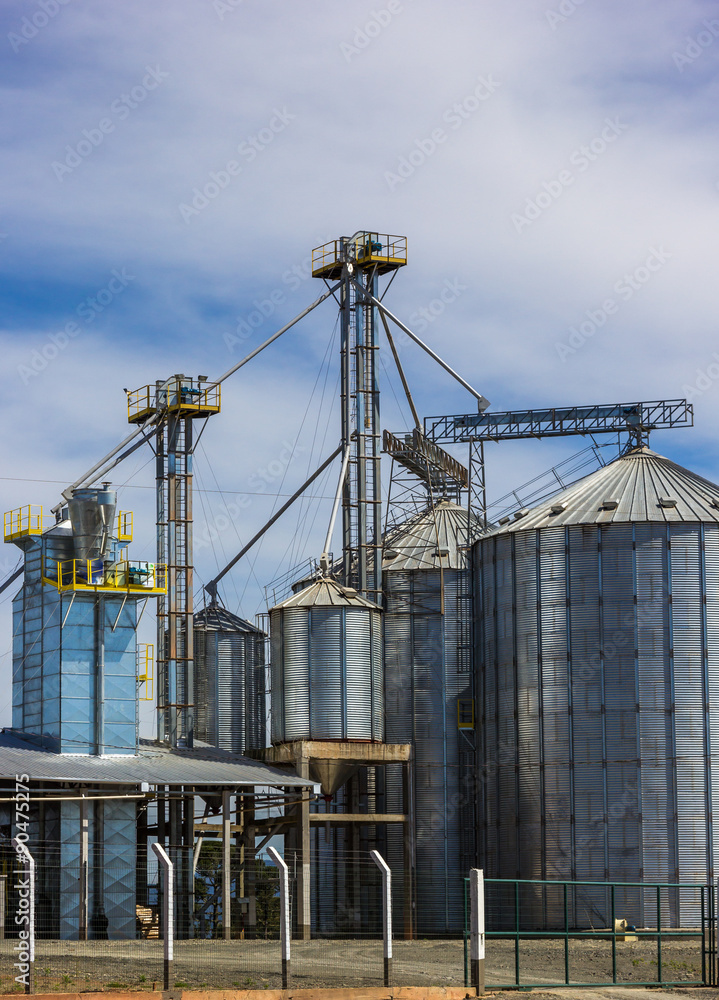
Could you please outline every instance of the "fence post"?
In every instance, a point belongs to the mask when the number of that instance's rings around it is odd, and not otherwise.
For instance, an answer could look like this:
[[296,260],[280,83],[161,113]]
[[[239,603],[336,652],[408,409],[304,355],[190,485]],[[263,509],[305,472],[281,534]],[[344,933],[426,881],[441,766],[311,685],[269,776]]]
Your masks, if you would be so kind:
[[470,945],[471,973],[471,983],[476,989],[478,994],[485,994],[485,923],[484,900],[484,879],[483,870],[477,869],[470,869],[470,928],[471,932]]
[[391,870],[378,851],[372,849],[370,856],[382,874],[383,878],[383,927],[384,949],[384,985],[388,987],[392,985],[392,923]]
[[288,989],[291,965],[290,943],[291,939],[290,914],[289,875],[288,866],[274,847],[268,846],[267,852],[272,861],[276,864],[280,871],[280,936],[282,956],[282,983],[283,989]]
[[[25,926],[27,930],[27,949],[24,953],[21,945],[18,949],[18,956],[19,962],[14,965],[20,969],[21,977],[15,977],[17,981],[22,982],[24,977],[25,993],[29,994],[34,992],[35,932],[35,862],[26,845],[15,837],[11,841],[21,863],[27,866],[27,878],[19,888],[20,903],[18,917],[27,916],[27,922],[20,925],[19,935],[21,940]],[[22,906],[24,899],[29,903],[26,911]],[[23,953],[27,956],[27,960],[23,960]]]
[[164,871],[163,918],[164,956],[164,989],[168,991],[171,987],[174,952],[174,866],[162,845],[154,841],[152,848],[158,859]]

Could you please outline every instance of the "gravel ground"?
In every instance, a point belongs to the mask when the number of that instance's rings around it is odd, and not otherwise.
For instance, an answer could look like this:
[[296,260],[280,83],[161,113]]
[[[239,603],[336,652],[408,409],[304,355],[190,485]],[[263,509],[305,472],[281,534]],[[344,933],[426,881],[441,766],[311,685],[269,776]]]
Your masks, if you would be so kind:
[[[82,942],[38,941],[36,953],[36,992],[60,992],[120,987],[143,990],[162,989],[162,943],[153,941],[106,941]],[[193,941],[176,942],[172,985],[194,988],[276,988],[281,986],[279,941]],[[383,971],[381,940],[320,940],[292,943],[292,986],[297,987],[381,986]],[[430,939],[411,942],[394,941],[394,982],[399,985],[464,985],[463,941]],[[557,940],[521,941],[520,972],[522,986],[541,986],[564,981],[564,942]],[[601,984],[612,981],[610,941],[576,941],[570,943],[570,981]],[[657,980],[656,942],[617,943],[617,978],[624,983],[651,983]],[[700,941],[666,940],[662,946],[663,977],[680,983],[701,979]],[[514,984],[514,941],[489,940],[486,961],[486,986]],[[0,942],[0,992],[10,992],[14,990],[12,941]],[[619,994],[581,990],[562,993],[567,998],[575,993],[584,1000]],[[702,989],[698,994],[707,1000],[719,1000],[719,991]],[[538,989],[532,994],[535,1000],[560,994]]]

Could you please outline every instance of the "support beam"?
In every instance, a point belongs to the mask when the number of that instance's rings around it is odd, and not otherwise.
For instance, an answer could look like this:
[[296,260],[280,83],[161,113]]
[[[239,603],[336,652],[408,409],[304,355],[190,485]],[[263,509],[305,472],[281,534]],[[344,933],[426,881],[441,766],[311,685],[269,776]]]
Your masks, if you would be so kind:
[[255,357],[262,351],[329,297],[339,288],[341,282],[337,282],[309,306],[283,327],[239,362],[223,374],[214,384],[219,384],[228,378]]
[[484,411],[490,404],[488,400],[482,394],[478,392],[445,362],[404,324],[375,296],[366,291],[363,286],[353,279],[352,283],[373,304],[431,357],[472,395],[477,399],[480,412]]
[[328,458],[302,485],[290,498],[266,523],[225,567],[210,581],[205,585],[205,589],[210,596],[212,603],[216,602],[217,585],[220,581],[266,532],[323,472],[342,451],[339,446]]

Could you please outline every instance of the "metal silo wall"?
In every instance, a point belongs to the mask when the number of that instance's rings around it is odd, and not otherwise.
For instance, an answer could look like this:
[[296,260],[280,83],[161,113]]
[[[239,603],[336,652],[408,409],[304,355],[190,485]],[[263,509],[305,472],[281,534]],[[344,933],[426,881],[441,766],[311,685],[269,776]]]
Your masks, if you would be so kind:
[[[462,771],[465,738],[457,728],[457,700],[460,695],[471,696],[470,657],[462,636],[469,618],[468,572],[418,570],[385,572],[385,657],[386,737],[388,742],[411,742],[414,747],[414,818],[416,873],[416,917],[418,934],[452,934],[462,930],[462,880],[469,868],[462,841],[466,810],[471,810],[473,795]],[[386,802],[388,812],[403,812],[400,767],[386,768]],[[402,835],[397,829],[387,829],[387,858],[394,872],[402,872]],[[397,907],[401,906],[401,878],[397,877]]]
[[381,741],[383,736],[384,694],[382,688],[381,629],[381,612],[365,608],[316,605],[312,607],[287,608],[271,611],[272,741],[276,743],[304,739]]
[[[719,773],[712,774],[712,752],[719,752],[719,532],[716,525],[639,523],[548,528],[495,536],[477,543],[477,597],[483,611],[477,637],[481,751],[479,811],[480,857],[488,877],[636,882],[705,882],[714,878],[713,798],[719,803]],[[639,926],[656,923],[656,895],[630,888],[617,894],[617,912]],[[608,920],[606,892],[585,888],[572,898],[571,920],[584,926]],[[669,891],[662,896],[662,919],[670,926],[695,926],[699,919],[699,899]],[[563,919],[559,899],[538,893],[525,913],[533,926],[559,926]]]
[[264,644],[260,633],[213,630],[204,629],[201,624],[195,624],[196,730],[198,738],[222,749],[243,753],[250,749],[258,749],[265,746],[264,696]]

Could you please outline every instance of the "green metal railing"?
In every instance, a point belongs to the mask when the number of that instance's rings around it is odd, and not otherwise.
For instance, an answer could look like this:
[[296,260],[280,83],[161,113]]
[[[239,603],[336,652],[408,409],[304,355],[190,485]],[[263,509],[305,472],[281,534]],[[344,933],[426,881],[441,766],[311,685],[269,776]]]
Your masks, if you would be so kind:
[[[593,987],[623,984],[635,986],[713,986],[719,983],[717,968],[717,901],[714,886],[704,884],[652,883],[611,883],[579,881],[484,879],[486,920],[485,937],[487,945],[493,940],[514,941],[514,983],[493,983],[491,950],[488,946],[486,968],[487,989],[538,988],[565,985],[581,987]],[[520,941],[563,940],[564,979],[547,982],[522,981],[520,962]],[[607,941],[611,947],[612,979],[605,982],[570,980],[570,941]],[[563,928],[559,930],[524,930],[520,887],[543,888],[545,906],[547,890],[560,893],[563,911]],[[617,946],[629,935],[638,942],[655,939],[657,979],[642,981],[624,977],[618,973]],[[646,899],[649,894],[656,897],[656,928],[647,927],[631,931],[616,929],[616,894],[639,889]],[[609,893],[610,927],[600,929],[570,927],[570,891],[576,907],[577,894],[589,888]],[[662,944],[668,940],[697,943],[697,958],[701,956],[701,979],[666,979]],[[699,899],[700,926],[681,930],[662,926],[662,892],[693,894]],[[511,929],[492,929],[495,917],[491,903],[492,888],[496,886],[510,887],[512,900]],[[469,878],[464,879],[464,971],[465,985],[469,986]],[[510,923],[506,911],[500,923]]]

